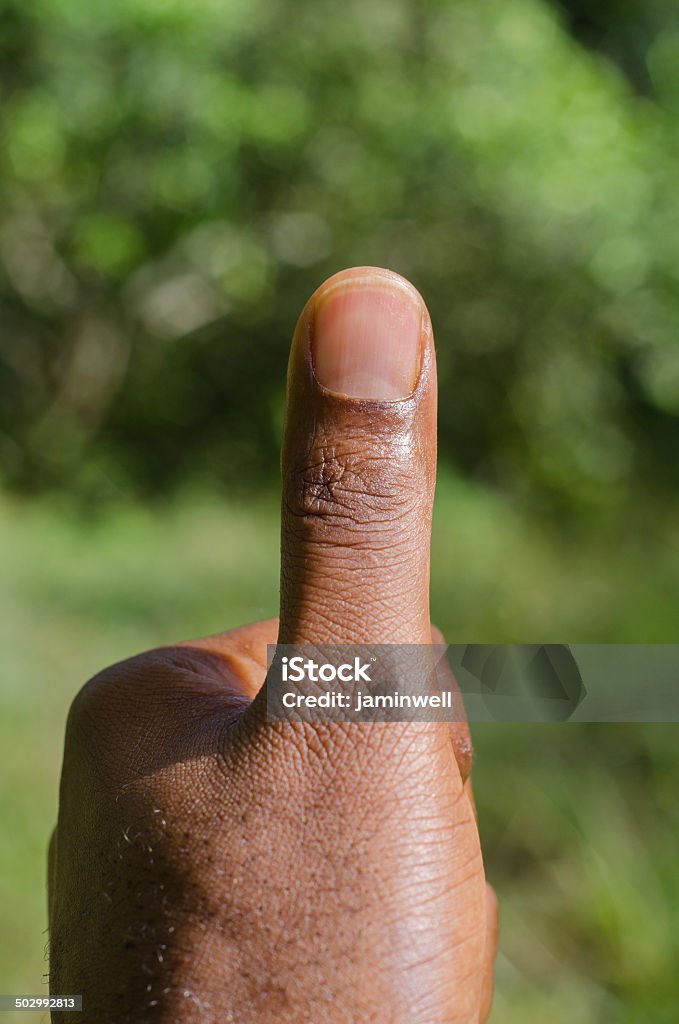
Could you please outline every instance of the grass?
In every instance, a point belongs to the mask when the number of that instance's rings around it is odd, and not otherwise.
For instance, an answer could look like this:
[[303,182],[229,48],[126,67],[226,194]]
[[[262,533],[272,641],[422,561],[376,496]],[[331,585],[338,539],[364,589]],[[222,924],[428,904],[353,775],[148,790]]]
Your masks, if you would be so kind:
[[[276,499],[261,498],[245,506],[204,494],[186,494],[165,505],[115,507],[86,518],[60,502],[25,503],[0,499],[0,739],[4,766],[0,786],[0,992],[43,992],[46,969],[45,850],[55,817],[63,728],[69,703],[86,678],[102,666],[149,646],[222,629],[276,613],[278,532]],[[494,1024],[549,1020],[551,1024],[669,1024],[676,1021],[676,965],[679,960],[679,864],[677,857],[679,759],[674,725],[476,725],[476,791],[489,875],[500,893],[504,921]],[[670,524],[652,535],[558,537],[527,521],[500,498],[444,477],[437,500],[432,585],[433,617],[452,641],[672,641],[679,602],[679,534]]]

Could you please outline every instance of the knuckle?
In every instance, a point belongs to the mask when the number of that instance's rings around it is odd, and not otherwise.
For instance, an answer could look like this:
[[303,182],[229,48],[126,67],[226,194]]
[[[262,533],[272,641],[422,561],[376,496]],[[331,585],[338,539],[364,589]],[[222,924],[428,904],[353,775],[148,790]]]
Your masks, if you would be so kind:
[[[69,710],[66,728],[64,764],[96,777],[116,784],[133,773],[142,772],[152,763],[156,751],[161,749],[178,702],[174,698],[173,677],[183,672],[161,648],[140,654],[104,669],[88,681],[74,697]],[[166,712],[166,703],[174,710]]]
[[113,665],[99,672],[83,685],[72,700],[69,710],[67,728],[68,734],[78,736],[100,728],[110,722],[111,718],[116,712],[122,693],[121,682],[132,677],[139,678],[143,671],[148,655],[138,655],[126,662]]
[[82,686],[73,699],[70,706],[68,716],[68,727],[70,731],[86,728],[98,720],[104,708],[108,705],[113,682],[112,675],[114,669],[110,668],[99,673]]
[[335,442],[317,437],[303,460],[288,467],[285,491],[286,508],[289,513],[302,519],[335,521],[348,526],[372,525],[394,521],[406,515],[415,503],[412,466],[406,464],[404,458],[392,452],[366,451],[358,440],[355,445],[345,442],[340,446]]
[[[201,649],[176,645],[149,650],[106,668],[90,679],[76,694],[69,709],[67,724],[67,743],[71,746],[106,748],[121,735],[133,736],[145,732],[150,736],[162,734],[163,722],[176,720],[187,722],[200,714],[209,715],[217,708],[221,708],[224,693],[232,694],[225,689],[226,671],[223,659]],[[197,696],[210,699],[196,700]]]

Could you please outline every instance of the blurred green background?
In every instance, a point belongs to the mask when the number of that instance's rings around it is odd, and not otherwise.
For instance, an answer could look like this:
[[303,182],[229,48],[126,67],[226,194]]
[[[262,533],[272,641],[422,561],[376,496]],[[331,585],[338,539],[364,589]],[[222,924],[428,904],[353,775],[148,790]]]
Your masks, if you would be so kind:
[[[679,187],[679,16],[671,0],[344,0],[117,0],[0,0],[0,744],[0,992],[42,992],[46,970],[44,852],[55,813],[63,727],[70,699],[92,672],[137,650],[276,613],[277,592],[277,464],[288,340],[304,299],[326,275],[352,263],[390,266],[412,279],[429,303],[439,350],[441,473],[434,534],[433,617],[452,641],[676,642],[679,617]],[[679,995],[678,734],[674,726],[476,726],[476,788],[489,875],[501,894],[503,930],[494,1023],[676,1024]]]

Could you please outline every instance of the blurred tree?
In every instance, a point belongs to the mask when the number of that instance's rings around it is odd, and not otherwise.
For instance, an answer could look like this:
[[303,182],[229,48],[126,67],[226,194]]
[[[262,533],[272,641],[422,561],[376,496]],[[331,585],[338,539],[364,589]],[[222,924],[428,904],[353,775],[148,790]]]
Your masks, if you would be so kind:
[[579,47],[554,7],[540,0],[361,0],[303,0],[293,6],[283,0],[124,0],[112,5],[66,0],[3,0],[0,36],[3,104],[0,125],[2,228],[0,234],[0,453],[5,481],[24,488],[67,487],[102,495],[133,487],[154,491],[195,475],[231,484],[267,479],[275,470],[288,339],[302,302],[325,275],[355,262],[388,265],[414,279],[430,304],[440,352],[442,456],[468,472],[551,509],[605,513],[641,491],[661,495],[679,482],[676,455],[679,432],[679,201],[675,186],[679,111],[678,34],[659,21],[647,58],[654,99],[639,97],[609,60]]
[[637,89],[644,92],[653,94],[653,83],[648,71],[647,56],[654,40],[668,31],[668,27],[676,20],[676,6],[672,0],[555,0],[557,7],[565,12],[569,26],[579,40],[591,47],[599,50],[620,65]]

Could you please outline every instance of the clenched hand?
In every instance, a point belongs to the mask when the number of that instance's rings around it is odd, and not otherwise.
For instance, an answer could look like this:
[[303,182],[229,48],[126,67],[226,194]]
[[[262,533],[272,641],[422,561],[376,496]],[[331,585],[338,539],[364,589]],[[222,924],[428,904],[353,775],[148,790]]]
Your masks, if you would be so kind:
[[433,340],[428,314],[417,292],[395,273],[358,267],[328,279],[306,305],[295,331],[290,358],[283,468],[280,617],[212,637],[161,648],[116,665],[91,680],[75,698],[67,728],[59,817],[49,856],[51,992],[82,995],[87,1024],[159,1022],[226,1024],[473,1024],[485,1020],[490,1005],[496,919],[493,895],[487,890],[469,781],[471,749],[466,725],[420,723],[274,722],[266,714],[266,645],[276,643],[429,644],[429,546],[436,457],[436,379]]

